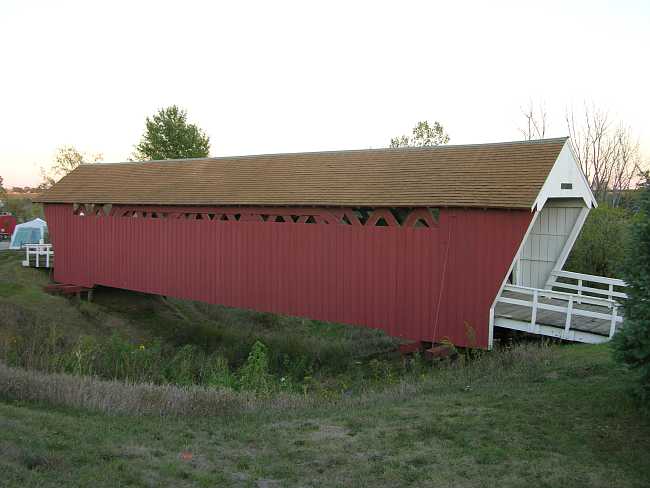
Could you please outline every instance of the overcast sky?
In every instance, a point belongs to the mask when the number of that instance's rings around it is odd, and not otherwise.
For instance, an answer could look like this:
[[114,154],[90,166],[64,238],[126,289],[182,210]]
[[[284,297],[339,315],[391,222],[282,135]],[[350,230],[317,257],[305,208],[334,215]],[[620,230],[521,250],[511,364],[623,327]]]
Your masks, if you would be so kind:
[[8,186],[38,184],[40,166],[50,165],[57,146],[72,144],[82,151],[103,153],[105,162],[126,161],[143,132],[145,117],[163,106],[178,103],[211,138],[213,156],[387,146],[391,137],[408,132],[418,120],[439,120],[449,132],[452,144],[522,139],[517,129],[523,124],[520,108],[530,101],[545,101],[550,123],[550,137],[567,135],[563,119],[566,107],[593,101],[630,125],[641,140],[646,155],[650,155],[650,1],[449,1],[440,2],[270,1],[249,2],[147,1],[0,0],[0,173]]

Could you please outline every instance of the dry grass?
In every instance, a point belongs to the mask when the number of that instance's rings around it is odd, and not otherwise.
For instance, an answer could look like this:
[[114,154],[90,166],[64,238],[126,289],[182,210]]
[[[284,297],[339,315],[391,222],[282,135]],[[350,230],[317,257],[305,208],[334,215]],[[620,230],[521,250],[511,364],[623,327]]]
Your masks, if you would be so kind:
[[195,386],[157,385],[149,383],[132,384],[115,380],[103,380],[92,377],[54,373],[50,374],[37,371],[9,367],[0,363],[0,397],[9,400],[44,402],[51,405],[87,409],[114,414],[147,415],[179,415],[214,416],[261,409],[282,409],[308,406],[313,401],[308,397],[289,394],[277,394],[270,398],[259,397],[250,392],[237,392],[227,389],[220,389]]
[[51,405],[87,409],[112,414],[190,416],[216,416],[260,410],[283,410],[338,405],[357,406],[400,398],[407,398],[419,393],[441,393],[471,388],[474,383],[510,385],[514,382],[534,381],[546,374],[554,352],[553,348],[536,344],[523,344],[491,353],[485,353],[474,359],[462,357],[457,361],[436,366],[421,364],[413,374],[383,388],[369,388],[359,395],[343,394],[326,398],[312,394],[276,393],[270,396],[260,396],[251,392],[196,386],[157,385],[150,383],[131,383],[114,380],[103,380],[94,377],[42,372],[10,367],[0,363],[0,396],[6,400],[43,402]]

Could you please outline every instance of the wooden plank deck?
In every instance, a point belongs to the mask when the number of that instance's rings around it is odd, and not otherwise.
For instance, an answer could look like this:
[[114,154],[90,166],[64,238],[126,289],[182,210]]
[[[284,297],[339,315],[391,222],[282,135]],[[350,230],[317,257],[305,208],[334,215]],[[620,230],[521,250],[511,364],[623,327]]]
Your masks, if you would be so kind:
[[[603,319],[573,315],[571,322],[571,329],[605,336],[609,335],[611,323],[607,320]],[[531,322],[532,308],[513,304],[497,302],[495,309],[495,316],[515,320],[526,322]],[[559,328],[564,329],[567,315],[561,312],[538,309],[535,323]],[[602,313],[609,313],[612,311],[606,307],[594,305],[574,302],[573,306],[574,310],[578,309]],[[540,297],[538,302],[544,304],[560,306],[566,306],[567,301],[554,298]],[[522,295],[508,290],[504,290],[501,296],[508,298],[518,299],[522,299]]]

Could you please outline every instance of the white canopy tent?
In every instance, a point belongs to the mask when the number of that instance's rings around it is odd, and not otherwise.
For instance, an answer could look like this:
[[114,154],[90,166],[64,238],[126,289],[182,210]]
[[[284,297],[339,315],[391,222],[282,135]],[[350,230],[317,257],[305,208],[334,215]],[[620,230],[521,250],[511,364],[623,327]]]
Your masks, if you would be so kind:
[[44,241],[47,230],[47,222],[39,218],[34,219],[34,220],[17,225],[12,235],[10,244],[10,248],[15,250],[19,249],[26,244],[36,244]]

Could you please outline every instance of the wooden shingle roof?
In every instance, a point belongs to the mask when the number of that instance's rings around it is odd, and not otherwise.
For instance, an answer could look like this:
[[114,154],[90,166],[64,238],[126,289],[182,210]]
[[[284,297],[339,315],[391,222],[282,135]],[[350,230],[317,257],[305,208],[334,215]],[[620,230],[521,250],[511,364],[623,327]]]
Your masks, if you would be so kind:
[[201,159],[81,165],[37,199],[44,203],[97,203],[163,205],[258,205],[377,206],[404,207],[423,206],[503,208],[530,208],[539,192],[565,143],[567,138],[534,141],[418,148],[380,149],[227,157]]

